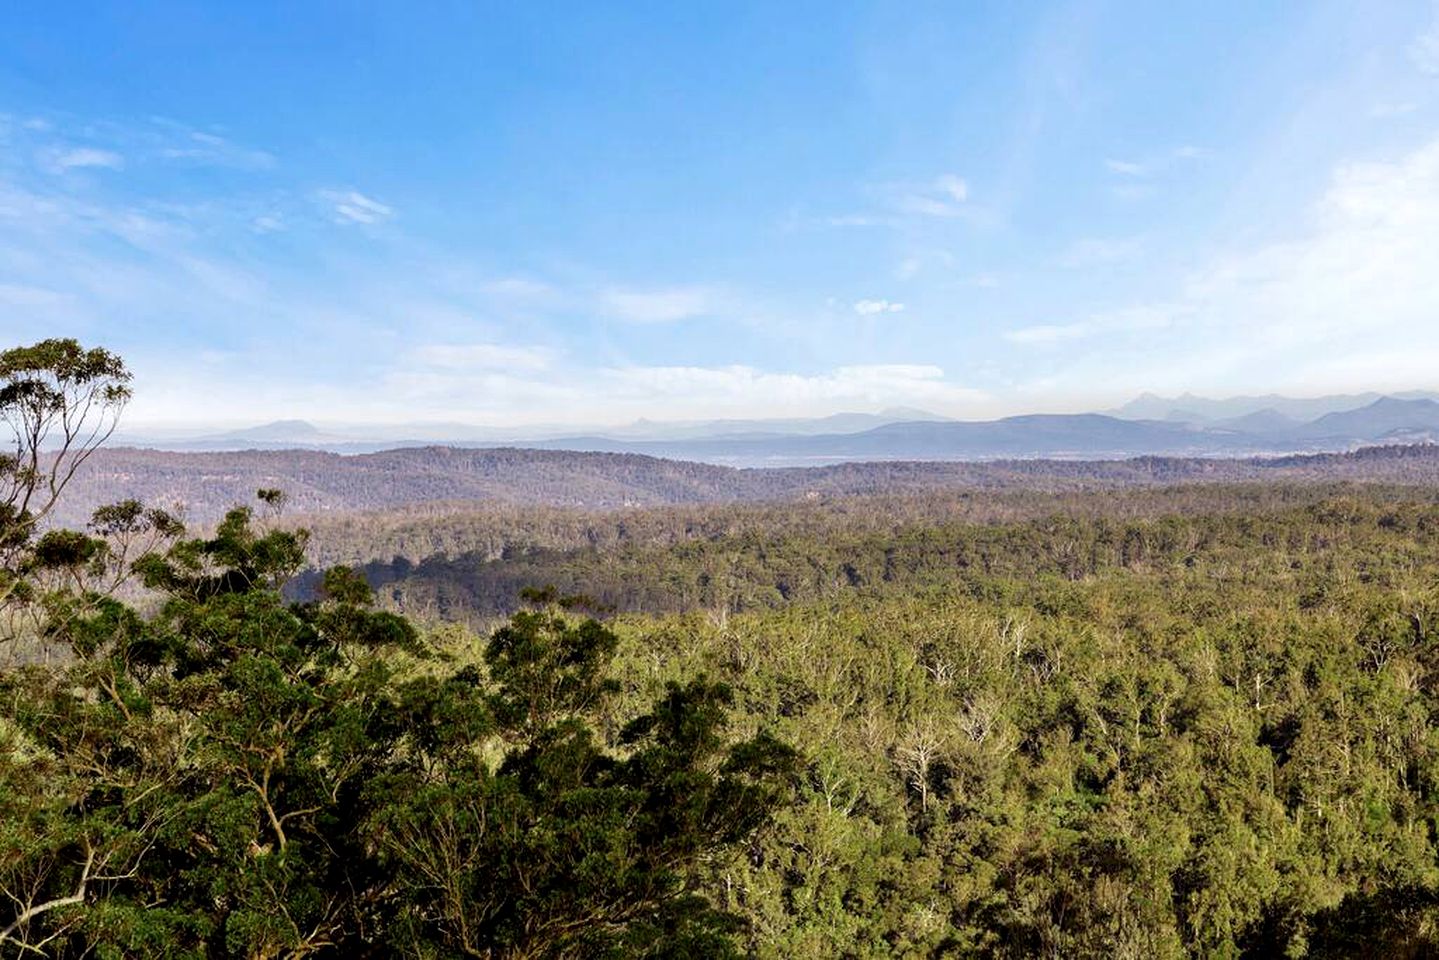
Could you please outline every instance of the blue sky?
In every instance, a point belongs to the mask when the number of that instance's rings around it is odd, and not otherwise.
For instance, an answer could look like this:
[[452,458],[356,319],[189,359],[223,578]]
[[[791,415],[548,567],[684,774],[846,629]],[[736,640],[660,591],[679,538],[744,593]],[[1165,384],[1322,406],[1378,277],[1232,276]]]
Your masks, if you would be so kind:
[[1439,388],[1439,6],[1417,2],[829,3],[171,3],[8,4],[0,14],[0,340],[72,335],[122,351],[138,374],[130,424],[255,422],[282,417],[354,422],[451,421],[498,424],[813,414],[905,404],[963,417],[1108,407],[1141,391],[1223,393]]

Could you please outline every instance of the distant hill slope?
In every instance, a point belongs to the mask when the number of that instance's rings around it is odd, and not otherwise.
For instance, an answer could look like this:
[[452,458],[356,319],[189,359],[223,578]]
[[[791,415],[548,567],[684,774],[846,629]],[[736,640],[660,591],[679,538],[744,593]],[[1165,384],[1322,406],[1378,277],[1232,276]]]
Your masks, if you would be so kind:
[[318,428],[304,420],[280,420],[250,428],[227,432],[211,439],[251,440],[266,441],[311,441],[326,436]]
[[[1213,399],[1186,393],[1170,399],[1147,392],[1110,412],[1115,416],[1130,419],[1173,420],[1194,423],[1211,423],[1217,421],[1230,421],[1267,410],[1298,421],[1310,421],[1331,413],[1360,409],[1382,398],[1380,393],[1369,392],[1304,398],[1295,398],[1272,394],[1256,396],[1241,396]],[[1406,391],[1389,395],[1400,400],[1439,399],[1439,393],[1424,391]]]
[[[323,429],[303,420],[282,420],[243,429],[197,435],[147,436],[144,431],[123,432],[116,437],[117,445],[178,451],[218,451],[256,449],[306,449],[345,453],[376,452],[403,447],[533,445],[587,432],[552,426],[514,427],[487,427],[455,423],[420,423],[385,425],[356,425]],[[815,418],[733,419],[690,421],[642,420],[593,432],[613,443],[681,441],[742,437],[780,437],[854,433],[897,422],[943,421],[948,418],[915,408],[893,407],[876,413],[842,412]]]
[[1235,456],[1344,450],[1364,445],[1439,439],[1439,404],[1428,398],[1380,397],[1357,409],[1328,413],[1311,420],[1300,420],[1272,406],[1227,419],[1201,423],[1154,419],[1128,419],[1101,414],[1024,415],[989,421],[919,421],[890,423],[860,432],[803,436],[760,435],[698,438],[693,440],[629,441],[600,436],[559,438],[534,444],[545,449],[642,453],[648,455],[735,465],[777,466],[877,460],[980,460],[998,458],[1121,458],[1150,455],[1173,456]]
[[[735,466],[805,466],[846,461],[899,460],[979,460],[1001,458],[1121,458],[1148,455],[1185,456],[1235,456],[1349,449],[1368,444],[1439,438],[1439,404],[1426,395],[1386,397],[1368,395],[1297,401],[1275,396],[1215,401],[1184,395],[1173,403],[1198,405],[1209,413],[1169,406],[1162,398],[1144,397],[1127,406],[1125,417],[1102,414],[1033,414],[986,421],[947,420],[921,411],[896,409],[877,414],[839,414],[821,419],[637,423],[614,431],[505,440],[458,437],[441,445],[487,449],[507,447],[641,455]],[[129,438],[128,446],[190,451],[273,450],[300,449],[357,454],[436,446],[436,441],[359,439],[356,434],[327,433],[304,421],[282,421],[232,433],[150,444]],[[1136,419],[1132,413],[1147,409],[1163,416]],[[1234,412],[1219,419],[1210,415]],[[1249,408],[1260,401],[1271,405]]]
[[1097,487],[1254,480],[1375,480],[1397,483],[1439,484],[1439,446],[1418,445],[1274,459],[1231,459],[1148,457],[1124,460],[1066,460],[1010,459],[985,462],[850,462],[813,468],[741,469],[636,455],[516,449],[414,448],[351,456],[309,451],[248,451],[221,453],[176,453],[124,448],[102,449],[86,464],[63,499],[62,523],[83,523],[95,506],[131,496],[161,506],[181,506],[192,521],[210,522],[232,504],[251,502],[258,487],[285,489],[296,512],[319,513],[387,508],[436,501],[474,501],[601,508],[792,499],[805,496],[915,492],[950,488],[1067,490]]
[[647,455],[740,465],[777,466],[845,461],[898,460],[972,460],[1013,457],[1122,457],[1146,454],[1177,454],[1198,455],[1243,452],[1255,449],[1251,438],[1239,434],[1201,431],[1184,424],[1125,420],[1098,414],[1026,415],[991,421],[909,421],[892,423],[853,433],[794,436],[757,435],[701,438],[687,441],[627,441],[599,436],[561,438],[534,444],[542,449],[642,453]]
[[1439,402],[1429,399],[1405,400],[1385,397],[1359,409],[1328,414],[1298,428],[1297,435],[1315,439],[1362,437],[1372,439],[1427,439],[1439,429]]

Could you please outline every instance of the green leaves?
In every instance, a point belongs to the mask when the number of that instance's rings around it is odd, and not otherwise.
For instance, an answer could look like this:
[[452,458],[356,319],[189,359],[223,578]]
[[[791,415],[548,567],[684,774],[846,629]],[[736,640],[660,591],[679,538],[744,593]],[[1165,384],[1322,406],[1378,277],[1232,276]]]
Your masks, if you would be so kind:
[[[4,678],[0,690],[15,706],[13,723],[0,731],[14,745],[0,762],[1,886],[20,906],[11,941],[60,955],[265,956],[386,952],[423,956],[670,955],[689,950],[729,956],[737,922],[696,893],[699,864],[742,840],[764,822],[793,773],[793,754],[769,737],[732,745],[723,730],[733,695],[702,680],[675,688],[614,745],[604,744],[595,725],[619,687],[609,675],[618,640],[604,625],[543,610],[521,614],[495,632],[485,651],[489,671],[436,657],[407,619],[370,608],[373,593],[358,575],[343,567],[325,573],[315,602],[288,603],[277,589],[303,559],[304,533],[258,529],[249,510],[236,508],[208,538],[179,539],[140,558],[135,567],[165,601],[151,618],[79,588],[50,595],[47,634],[75,654],[66,666]],[[35,568],[63,572],[114,558],[112,543],[178,534],[168,518],[127,502],[96,514],[97,536],[56,532],[36,542]]]
[[513,616],[509,623],[494,632],[485,650],[485,658],[498,689],[492,700],[493,709],[503,727],[521,734],[534,734],[562,719],[596,708],[604,697],[616,691],[616,682],[607,676],[608,665],[618,643],[617,637],[594,619],[575,624],[549,611],[524,611]]
[[[726,687],[701,681],[672,688],[653,710],[626,727],[627,754],[606,750],[574,710],[537,727],[528,712],[518,711],[506,737],[511,746],[496,770],[475,762],[452,764],[436,779],[418,774],[386,779],[372,793],[377,805],[373,834],[387,868],[396,871],[408,902],[402,913],[403,944],[428,943],[441,954],[491,949],[499,955],[680,956],[698,949],[706,956],[738,955],[730,937],[739,924],[697,894],[698,866],[749,836],[770,817],[796,773],[794,752],[766,736],[732,746],[722,734],[731,697]],[[538,635],[528,615],[519,615],[491,651],[511,669],[524,650],[547,661],[563,650],[587,655],[613,646],[602,625],[548,620]],[[501,705],[525,702],[525,695],[502,684],[495,697]],[[512,669],[506,674],[527,682],[526,672]],[[526,634],[526,646],[517,644],[515,634]]]

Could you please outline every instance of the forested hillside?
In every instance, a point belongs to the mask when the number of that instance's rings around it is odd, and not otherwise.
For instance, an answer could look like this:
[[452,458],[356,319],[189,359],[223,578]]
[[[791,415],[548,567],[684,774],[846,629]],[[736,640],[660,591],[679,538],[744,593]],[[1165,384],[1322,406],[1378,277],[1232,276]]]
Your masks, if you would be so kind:
[[[0,466],[10,489],[0,515],[0,947],[18,956],[310,957],[1264,957],[1435,956],[1439,940],[1439,486],[1336,480],[1428,469],[1427,447],[1258,464],[1204,464],[1211,476],[1251,469],[1293,482],[1111,485],[1062,492],[967,489],[618,510],[448,503],[326,521],[311,532],[272,486],[197,536],[166,511],[131,500],[98,509],[83,531],[53,526],[71,468],[94,450],[84,433],[44,461],[40,439],[70,409],[112,418],[128,397],[128,373],[116,357],[63,340],[0,353],[0,403],[35,429]],[[1081,465],[1005,465],[1050,482]],[[1173,479],[1174,464],[1147,462],[1113,469]]]
[[[991,577],[1084,579],[1095,575],[1148,575],[1177,568],[1223,572],[1234,566],[1345,549],[1356,559],[1419,554],[1439,522],[1439,491],[1429,488],[1291,486],[1187,487],[1060,496],[1025,494],[842,499],[796,505],[711,507],[598,514],[550,510],[495,514],[470,512],[424,517],[359,517],[317,526],[314,550],[327,563],[355,563],[388,602],[409,613],[481,623],[516,609],[520,589],[540,583],[590,596],[603,608],[638,612],[707,611],[716,615],[801,601],[946,590],[972,591]],[[302,594],[314,578],[310,573],[295,584]]]
[[1184,550],[1073,579],[1021,570],[973,578],[969,587],[870,597],[846,595],[721,619],[699,616],[624,619],[623,677],[637,696],[672,673],[703,668],[734,683],[751,724],[773,717],[809,761],[799,803],[783,812],[746,861],[714,870],[710,888],[752,920],[747,949],[757,956],[1183,957],[1188,956],[1433,956],[1439,897],[1435,819],[1439,812],[1436,555],[1431,517],[1404,516],[1391,537],[1372,517],[1347,519],[1341,515],[1262,524],[1191,565]]
[[738,469],[637,455],[513,449],[481,450],[433,447],[348,456],[304,450],[179,453],[118,448],[98,450],[79,470],[55,516],[63,523],[82,524],[96,506],[130,497],[184,514],[193,523],[214,523],[232,503],[245,501],[259,486],[285,489],[294,510],[306,514],[385,509],[437,501],[464,501],[599,508],[792,499],[807,497],[911,493],[951,489],[1056,491],[1186,483],[1257,481],[1439,483],[1439,445],[1372,447],[1348,453],[1237,460],[1153,457],[1124,460],[1000,460],[984,462],[889,461],[802,468]]
[[[747,918],[744,951],[762,957],[861,956],[1119,957],[1432,955],[1439,918],[1439,740],[1439,505],[1435,489],[1255,485],[1076,494],[842,500],[803,508],[729,507],[602,516],[552,512],[510,515],[488,534],[512,537],[526,524],[552,547],[368,567],[384,598],[431,621],[493,622],[521,586],[549,583],[625,610],[611,622],[622,638],[614,675],[637,704],[671,678],[703,671],[733,686],[745,728],[774,727],[806,760],[798,801],[780,813],[743,858],[709,871],[709,894]],[[448,641],[462,657],[470,641],[458,632]],[[441,526],[465,515],[402,521]]]
[[1439,0],[777,2],[0,0],[0,960],[1439,960]]
[[[274,525],[284,492],[261,488],[257,508],[234,506],[209,536],[193,537],[167,512],[129,500],[98,508],[83,532],[47,524],[75,470],[94,452],[130,397],[130,372],[114,354],[58,338],[0,352],[0,419],[14,427],[12,452],[0,454],[0,921],[3,956],[215,958],[348,957],[737,956],[745,921],[707,894],[705,871],[737,856],[793,794],[802,761],[769,732],[733,728],[734,691],[701,675],[667,685],[648,708],[633,712],[611,672],[619,637],[596,621],[567,618],[556,603],[540,603],[482,641],[448,651],[401,616],[372,609],[370,588],[346,567],[326,570],[314,602],[289,603],[278,589],[303,565],[306,533]],[[121,600],[127,586],[144,588],[153,600],[143,612]]]

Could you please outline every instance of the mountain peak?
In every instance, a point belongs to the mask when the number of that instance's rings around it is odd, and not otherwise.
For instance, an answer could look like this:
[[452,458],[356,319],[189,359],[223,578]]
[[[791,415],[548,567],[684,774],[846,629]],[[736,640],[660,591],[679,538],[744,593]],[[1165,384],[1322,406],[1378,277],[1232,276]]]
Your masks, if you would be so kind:
[[272,440],[288,440],[322,437],[322,431],[307,421],[298,419],[287,419],[274,421],[253,427],[229,432],[223,435],[226,439]]

